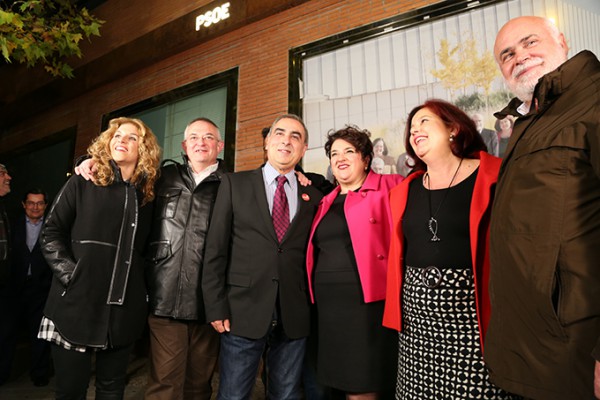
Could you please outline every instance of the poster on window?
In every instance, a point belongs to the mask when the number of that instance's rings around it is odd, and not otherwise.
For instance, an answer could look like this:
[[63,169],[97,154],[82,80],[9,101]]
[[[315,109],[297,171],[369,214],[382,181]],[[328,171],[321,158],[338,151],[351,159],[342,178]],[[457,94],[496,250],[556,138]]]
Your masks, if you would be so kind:
[[498,121],[492,114],[503,108],[513,96],[504,84],[493,55],[493,47],[496,34],[502,25],[510,19],[522,15],[536,15],[552,19],[568,39],[569,57],[585,49],[600,55],[600,0],[512,0],[492,3],[486,6],[467,8],[461,13],[433,18],[421,15],[419,22],[356,42],[349,41],[345,46],[334,45],[332,50],[323,52],[321,45],[318,53],[311,53],[310,46],[305,46],[302,55],[302,71],[299,77],[303,117],[309,132],[309,148],[303,160],[304,170],[328,175],[328,162],[323,147],[329,132],[351,124],[370,131],[374,149],[373,169],[379,172],[407,174],[410,170],[410,161],[405,154],[404,141],[407,116],[411,109],[430,98],[444,99],[455,104],[472,116],[487,144],[493,141],[495,145],[488,145],[489,152],[502,156],[510,135],[513,121],[509,119]]

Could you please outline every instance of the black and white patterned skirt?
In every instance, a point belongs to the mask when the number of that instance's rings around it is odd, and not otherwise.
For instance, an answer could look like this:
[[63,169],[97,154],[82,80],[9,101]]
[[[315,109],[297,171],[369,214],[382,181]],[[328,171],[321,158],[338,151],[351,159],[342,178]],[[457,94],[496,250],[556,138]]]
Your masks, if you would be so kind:
[[408,400],[459,399],[517,399],[491,384],[482,357],[476,311],[473,274],[471,269],[458,269],[416,268],[406,266],[403,290],[403,330],[399,335],[399,351],[396,399]]

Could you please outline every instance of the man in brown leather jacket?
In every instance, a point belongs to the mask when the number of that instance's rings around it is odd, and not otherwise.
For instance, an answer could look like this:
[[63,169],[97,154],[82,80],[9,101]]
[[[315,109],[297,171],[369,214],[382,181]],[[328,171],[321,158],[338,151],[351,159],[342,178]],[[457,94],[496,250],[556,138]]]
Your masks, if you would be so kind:
[[484,357],[494,383],[511,392],[533,399],[578,399],[600,397],[600,238],[600,63],[594,54],[584,50],[568,60],[566,39],[549,20],[537,17],[520,17],[510,21],[497,33],[494,54],[508,86],[517,97],[495,117],[502,118],[509,114],[517,117],[500,172],[492,215],[490,256],[491,260],[490,292],[492,312],[484,349]]

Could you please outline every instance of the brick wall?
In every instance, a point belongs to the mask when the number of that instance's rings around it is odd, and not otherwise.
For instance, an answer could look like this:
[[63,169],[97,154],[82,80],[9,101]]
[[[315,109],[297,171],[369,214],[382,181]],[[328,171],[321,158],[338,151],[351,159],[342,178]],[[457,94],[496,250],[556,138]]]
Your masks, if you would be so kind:
[[[237,66],[239,70],[236,152],[236,170],[245,170],[257,167],[263,160],[261,129],[271,123],[278,114],[286,112],[288,107],[288,54],[290,49],[338,33],[406,12],[412,9],[435,3],[440,0],[340,0],[311,0],[300,5],[246,26],[145,68],[100,87],[66,103],[54,107],[48,112],[33,116],[11,128],[10,132],[0,142],[3,149],[20,147],[35,139],[75,126],[78,133],[75,154],[82,154],[92,138],[99,134],[102,114],[115,110]],[[122,24],[123,36],[130,34],[132,28],[127,17],[118,17]],[[161,8],[164,15],[152,12],[153,18],[173,18],[168,9]],[[108,20],[116,11],[102,7],[100,16]],[[154,26],[157,21],[151,20],[144,23]],[[117,2],[106,2],[106,8]],[[135,0],[136,4],[145,0]]]

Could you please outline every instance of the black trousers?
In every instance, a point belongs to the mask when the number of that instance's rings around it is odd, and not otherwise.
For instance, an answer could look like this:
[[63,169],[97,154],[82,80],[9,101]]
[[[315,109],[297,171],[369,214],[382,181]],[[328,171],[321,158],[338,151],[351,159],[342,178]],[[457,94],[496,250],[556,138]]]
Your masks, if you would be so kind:
[[95,382],[96,391],[95,399],[100,400],[119,400],[123,398],[127,377],[126,372],[133,344],[125,347],[106,349],[108,350],[79,352],[72,350],[67,350],[55,344],[52,344],[52,357],[54,362],[56,395],[56,400],[85,400],[91,375],[92,363],[95,358],[96,381]]

